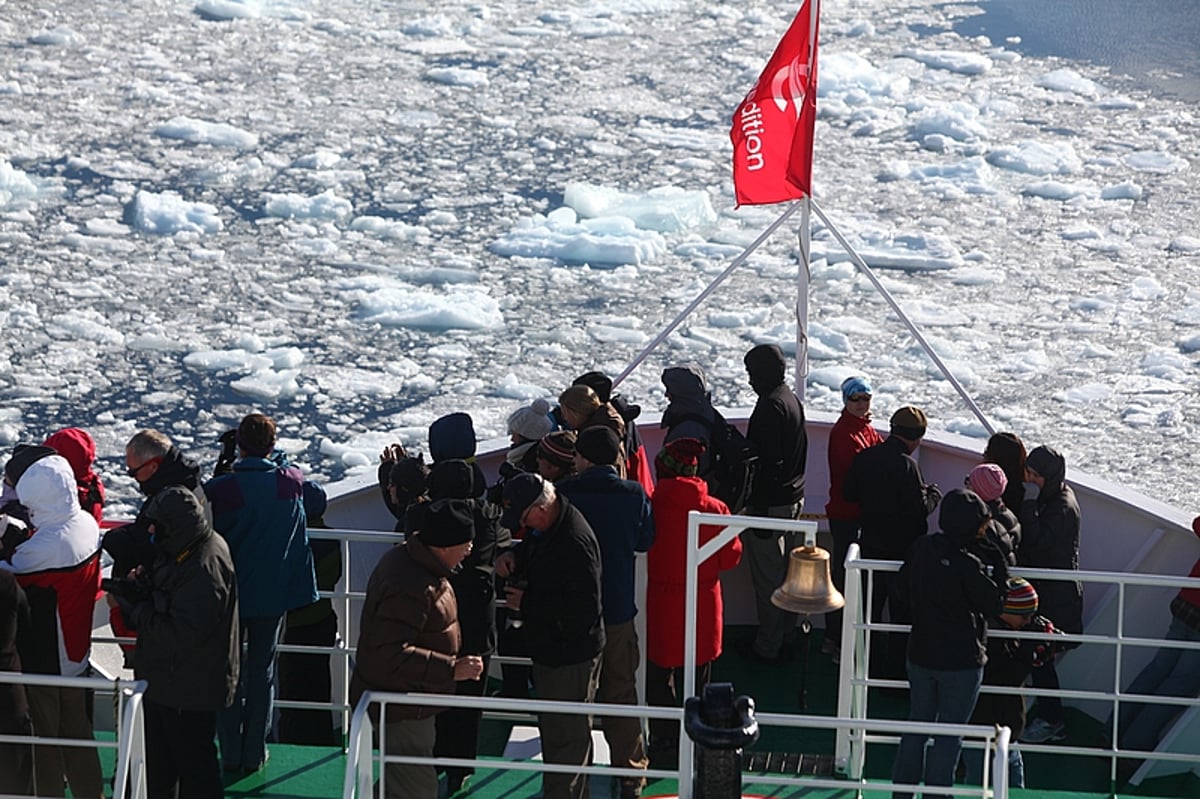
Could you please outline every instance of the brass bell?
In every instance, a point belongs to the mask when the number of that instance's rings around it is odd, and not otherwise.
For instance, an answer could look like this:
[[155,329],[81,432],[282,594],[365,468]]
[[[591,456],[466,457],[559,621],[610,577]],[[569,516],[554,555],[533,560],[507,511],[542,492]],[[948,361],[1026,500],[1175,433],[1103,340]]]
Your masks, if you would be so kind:
[[770,602],[780,609],[797,614],[810,615],[829,612],[842,608],[846,601],[831,581],[830,554],[824,548],[805,546],[792,549],[790,553],[785,583],[773,592]]

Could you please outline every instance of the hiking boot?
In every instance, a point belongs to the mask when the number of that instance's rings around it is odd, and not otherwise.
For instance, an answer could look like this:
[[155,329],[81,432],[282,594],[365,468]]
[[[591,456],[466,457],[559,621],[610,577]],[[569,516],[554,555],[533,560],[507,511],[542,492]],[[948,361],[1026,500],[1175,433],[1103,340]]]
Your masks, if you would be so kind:
[[1064,722],[1052,723],[1039,718],[1028,724],[1019,739],[1023,743],[1032,743],[1058,742],[1066,739]]

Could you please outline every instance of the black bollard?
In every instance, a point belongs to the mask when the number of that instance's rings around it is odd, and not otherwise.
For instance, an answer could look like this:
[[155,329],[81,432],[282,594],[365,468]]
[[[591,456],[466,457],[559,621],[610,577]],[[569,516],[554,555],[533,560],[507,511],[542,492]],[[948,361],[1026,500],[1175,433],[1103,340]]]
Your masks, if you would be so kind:
[[695,745],[693,799],[742,799],[743,748],[756,742],[759,736],[758,724],[754,717],[754,701],[748,696],[739,696],[735,700],[732,683],[710,683],[704,687],[703,698],[691,697],[686,700],[684,729]]

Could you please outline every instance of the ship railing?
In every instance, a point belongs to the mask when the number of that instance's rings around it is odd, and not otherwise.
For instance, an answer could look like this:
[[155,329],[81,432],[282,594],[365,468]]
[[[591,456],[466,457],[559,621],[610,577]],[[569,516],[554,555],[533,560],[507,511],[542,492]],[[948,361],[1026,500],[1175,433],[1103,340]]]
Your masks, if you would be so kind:
[[[692,783],[694,748],[686,735],[680,737],[679,770],[621,768],[607,765],[553,764],[535,760],[429,757],[386,754],[388,708],[410,706],[477,709],[491,716],[519,711],[533,714],[567,713],[581,715],[663,719],[683,724],[684,712],[681,708],[467,696],[462,695],[365,691],[351,718],[348,754],[343,799],[368,799],[374,795],[386,795],[387,764],[408,764],[450,768],[471,768],[506,771],[596,775],[613,778],[680,779],[679,796],[694,795],[683,790],[684,779]],[[897,735],[906,734],[960,736],[988,752],[983,786],[938,787],[938,793],[958,796],[1007,799],[1008,728],[983,726],[767,713],[755,715],[760,727],[770,726]],[[756,773],[743,775],[743,779],[755,785],[786,786],[855,792],[860,798],[867,791],[922,790],[921,786],[889,781]],[[380,780],[378,793],[373,793],[376,775]],[[381,721],[377,725],[372,718],[372,709]]]
[[[1109,760],[1109,779],[1115,784],[1124,778],[1137,785],[1161,764],[1172,764],[1165,771],[1188,771],[1196,766],[1195,752],[1184,745],[1176,752],[1166,750],[1173,739],[1171,731],[1189,723],[1198,714],[1195,697],[1140,694],[1122,690],[1159,649],[1200,653],[1200,642],[1126,634],[1132,607],[1153,603],[1163,630],[1170,620],[1169,603],[1176,592],[1185,587],[1200,589],[1200,579],[1169,575],[1013,567],[1010,574],[1041,582],[1066,582],[1100,586],[1112,596],[1085,620],[1084,633],[1055,635],[1052,640],[1036,633],[989,628],[988,636],[1074,645],[1079,648],[1055,656],[1069,667],[1061,669],[1059,689],[982,685],[981,694],[1016,695],[1029,699],[1056,697],[1104,723],[1104,745],[1089,746],[1058,743],[1013,743],[1021,751],[1080,757],[1103,757]],[[839,668],[839,717],[867,718],[870,688],[908,689],[907,681],[870,675],[872,632],[909,633],[911,625],[873,622],[868,618],[878,575],[899,572],[900,561],[862,559],[858,545],[853,543],[847,556],[841,658]],[[1153,751],[1122,749],[1118,744],[1121,714],[1136,704],[1175,705],[1184,711],[1164,732],[1158,749]],[[862,773],[862,758],[867,744],[894,741],[847,730],[838,733],[835,749],[835,767],[853,777]],[[1122,759],[1140,763],[1132,773],[1121,773]]]
[[67,677],[52,675],[0,671],[0,682],[30,687],[72,688],[112,694],[114,698],[114,712],[117,720],[115,741],[93,738],[63,738],[36,734],[28,735],[14,735],[0,734],[0,745],[12,747],[34,747],[45,746],[116,750],[113,787],[115,799],[145,799],[147,792],[143,697],[148,684],[144,681],[113,680],[97,677]]

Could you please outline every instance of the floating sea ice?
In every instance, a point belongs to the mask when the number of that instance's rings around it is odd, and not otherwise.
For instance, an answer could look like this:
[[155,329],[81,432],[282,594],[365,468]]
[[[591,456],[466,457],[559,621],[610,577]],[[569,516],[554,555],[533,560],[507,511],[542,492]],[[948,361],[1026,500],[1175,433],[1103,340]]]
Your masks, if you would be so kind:
[[268,193],[264,209],[269,216],[290,219],[311,219],[335,221],[349,216],[354,211],[350,201],[338,196],[330,189],[318,195],[310,196],[293,193]]
[[6,160],[0,159],[0,211],[29,207],[38,194],[38,187],[26,173],[14,167]]
[[540,214],[520,221],[518,225],[488,247],[498,255],[553,258],[569,264],[589,264],[593,266],[607,267],[628,264],[639,265],[667,253],[666,240],[657,232],[639,230],[633,220],[626,217],[607,217],[580,221],[573,209],[564,206],[544,216]]
[[1035,85],[1053,91],[1070,93],[1089,98],[1096,98],[1101,92],[1100,86],[1093,81],[1084,77],[1074,70],[1064,68],[1047,73],[1036,80]]
[[433,82],[446,85],[473,88],[485,87],[489,85],[489,79],[485,71],[478,69],[470,69],[458,67],[431,68],[425,72],[425,78]]
[[[906,95],[910,86],[910,79],[891,71],[877,68],[865,58],[855,53],[837,52],[822,55],[818,88],[818,97],[822,100],[830,98],[845,98],[849,95],[860,94],[866,97],[896,98]],[[848,106],[857,106],[863,103],[847,99]]]
[[665,233],[675,232],[713,223],[717,218],[707,191],[688,190],[672,186],[657,187],[642,193],[626,193],[613,188],[583,183],[569,183],[564,191],[564,205],[569,206],[583,219],[613,216],[631,218],[637,228]]
[[160,125],[154,131],[155,135],[165,138],[187,141],[193,143],[247,149],[255,148],[258,143],[258,135],[228,124],[211,122],[180,116]]
[[255,372],[248,376],[234,381],[230,384],[230,388],[236,393],[259,400],[270,401],[285,397],[292,397],[299,393],[300,388],[297,379],[300,370],[292,370],[276,371],[268,369]]
[[1052,180],[1030,182],[1022,188],[1022,194],[1026,196],[1034,196],[1046,199],[1065,201],[1081,197],[1088,198],[1098,197],[1098,191],[1096,185],[1090,181],[1083,181],[1075,183],[1069,183]]
[[915,60],[931,68],[949,71],[966,75],[980,75],[986,73],[993,65],[992,60],[986,56],[978,53],[952,50],[938,51],[914,49],[909,49],[901,52],[901,56]]
[[443,294],[401,287],[392,287],[352,293],[359,297],[358,315],[361,320],[386,326],[433,330],[463,329],[468,330],[495,329],[503,327],[503,316],[495,299],[477,290],[455,288]]
[[1105,401],[1111,397],[1113,392],[1111,387],[1103,384],[1092,383],[1068,388],[1059,395],[1055,397],[1067,403],[1079,405],[1093,404]]
[[1200,238],[1185,236],[1178,236],[1173,239],[1168,247],[1169,251],[1189,254],[1200,252]]
[[492,393],[499,397],[529,402],[538,398],[546,398],[551,396],[551,391],[540,385],[521,382],[516,375],[510,372],[495,386]]
[[1122,160],[1126,166],[1137,171],[1155,174],[1168,174],[1186,169],[1189,163],[1186,159],[1163,152],[1153,151],[1141,151],[1126,155]]
[[1108,200],[1117,200],[1121,199],[1136,200],[1141,199],[1143,191],[1141,186],[1131,181],[1126,181],[1121,183],[1104,186],[1101,190],[1101,199]]
[[186,201],[179,194],[169,191],[157,194],[141,190],[136,195],[127,213],[128,220],[133,228],[145,233],[158,234],[172,234],[180,232],[188,232],[212,234],[222,230],[223,226],[216,207],[207,203]]
[[1025,140],[1014,146],[1000,147],[987,154],[986,158],[989,163],[997,167],[1034,175],[1062,175],[1078,173],[1082,168],[1082,162],[1072,145],[1067,142],[1054,143],[1031,140]]

